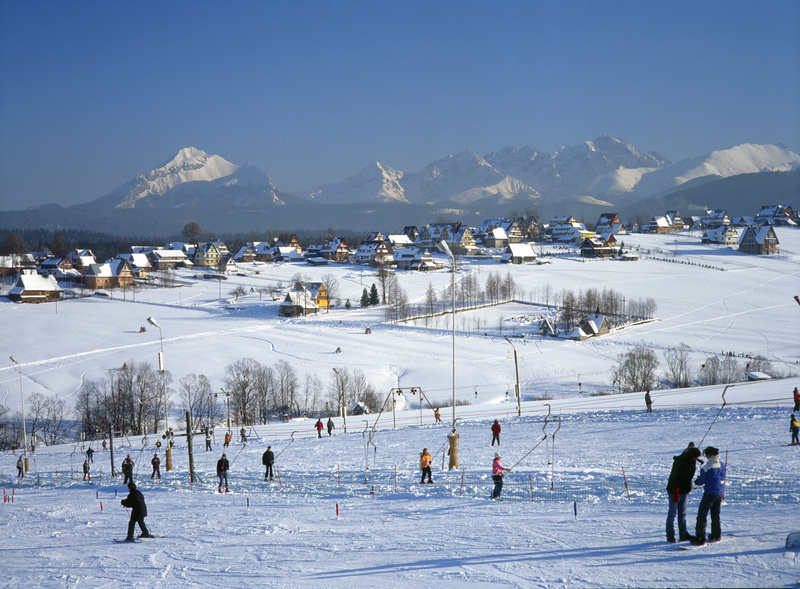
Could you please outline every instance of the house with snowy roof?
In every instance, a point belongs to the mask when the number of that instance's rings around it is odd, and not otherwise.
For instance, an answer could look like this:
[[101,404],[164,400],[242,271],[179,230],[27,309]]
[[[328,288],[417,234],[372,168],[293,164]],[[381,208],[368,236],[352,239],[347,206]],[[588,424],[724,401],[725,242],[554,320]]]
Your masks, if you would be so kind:
[[604,258],[613,257],[616,252],[616,248],[612,247],[605,239],[595,237],[586,239],[583,242],[580,246],[580,252],[582,257],[587,258]]
[[625,224],[621,222],[618,216],[615,212],[610,212],[606,213],[602,213],[599,218],[595,226],[595,232],[598,233],[625,234],[627,231]]
[[173,269],[177,267],[193,267],[192,263],[182,249],[154,249],[148,254],[148,258],[153,269],[160,271]]
[[608,334],[610,330],[608,321],[604,315],[597,313],[585,316],[579,323],[579,326],[584,333],[589,337],[591,337]]
[[39,274],[34,270],[22,270],[14,287],[11,288],[8,293],[8,298],[13,301],[27,303],[36,303],[56,300],[60,298],[62,290],[53,276],[43,276]]
[[335,262],[346,262],[349,260],[350,252],[349,246],[345,238],[332,237],[334,238],[327,239],[320,250],[319,255],[327,260]]
[[763,206],[757,214],[755,218],[757,224],[770,224],[778,226],[790,226],[794,227],[798,226],[800,220],[790,205],[779,204]]
[[284,300],[278,307],[278,315],[286,317],[292,317],[305,316],[318,313],[319,307],[315,304],[313,295],[307,289],[303,288],[302,290],[293,290],[288,292]]
[[700,220],[700,226],[704,228],[713,228],[731,224],[731,222],[727,210],[717,209],[719,210],[707,210]]
[[769,224],[764,226],[750,226],[745,229],[739,240],[739,251],[744,253],[756,255],[770,255],[779,253],[779,242],[773,227]]
[[501,257],[501,262],[515,264],[523,264],[535,262],[537,257],[532,247],[529,243],[509,243]]
[[382,241],[365,241],[360,244],[358,249],[353,257],[353,261],[357,264],[379,266],[390,265],[394,263],[394,251],[390,243]]
[[734,225],[724,225],[722,226],[705,230],[701,239],[702,243],[713,244],[719,244],[728,247],[736,247],[738,244],[740,236]]
[[395,253],[394,260],[397,268],[403,270],[424,271],[440,269],[444,267],[444,263],[435,261],[428,248],[417,248],[415,249],[403,249]]

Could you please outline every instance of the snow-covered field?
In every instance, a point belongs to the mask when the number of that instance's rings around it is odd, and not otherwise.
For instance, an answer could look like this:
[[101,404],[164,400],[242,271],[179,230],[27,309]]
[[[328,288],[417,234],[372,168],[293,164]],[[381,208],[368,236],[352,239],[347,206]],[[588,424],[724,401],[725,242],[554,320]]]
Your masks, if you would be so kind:
[[[160,538],[132,545],[114,543],[128,525],[120,479],[110,478],[108,452],[96,453],[92,485],[70,477],[83,461],[80,446],[39,447],[31,457],[31,474],[17,487],[12,453],[0,454],[0,470],[12,502],[0,506],[4,568],[0,580],[7,586],[251,586],[393,587],[434,582],[439,585],[590,586],[721,586],[752,587],[791,586],[800,577],[798,553],[782,547],[787,532],[798,531],[798,448],[787,445],[791,390],[800,383],[799,307],[791,297],[800,291],[800,231],[778,229],[782,254],[760,259],[701,244],[695,236],[625,236],[624,243],[650,251],[637,263],[556,258],[551,265],[518,267],[472,263],[458,274],[512,271],[526,301],[539,301],[546,283],[554,289],[612,288],[630,299],[654,297],[658,321],[579,343],[530,336],[513,340],[521,359],[522,417],[515,416],[513,351],[503,336],[531,333],[529,316],[541,313],[541,307],[518,303],[478,312],[480,320],[459,317],[456,326],[456,395],[473,404],[457,408],[460,470],[440,471],[453,411],[443,408],[441,426],[408,395],[412,410],[382,416],[369,445],[369,432],[378,416],[348,417],[346,434],[340,417],[332,438],[316,439],[311,418],[257,427],[249,445],[231,444],[231,494],[216,494],[214,466],[222,450],[218,428],[213,452],[204,453],[202,439],[194,442],[197,470],[203,482],[189,485],[185,437],[176,439],[175,467],[157,486],[148,476],[155,437],[120,441],[137,462],[137,478],[148,502],[148,525]],[[85,379],[96,379],[130,359],[155,362],[160,343],[157,330],[138,331],[152,315],[162,327],[166,365],[175,378],[200,372],[221,388],[226,366],[246,356],[268,365],[286,359],[301,375],[314,373],[327,385],[333,367],[360,368],[378,389],[421,386],[434,403],[452,397],[452,344],[450,324],[384,326],[382,309],[357,309],[362,288],[376,282],[373,272],[353,267],[259,266],[225,282],[195,281],[179,289],[137,291],[136,301],[92,298],[39,306],[0,302],[4,357],[13,355],[21,366],[24,391],[73,397]],[[653,391],[655,413],[645,414],[641,394],[594,396],[612,390],[610,371],[618,354],[642,345],[661,353],[683,342],[691,347],[694,373],[711,353],[761,354],[790,379],[731,386],[720,413],[723,387]],[[705,437],[704,445],[718,446],[728,463],[729,479],[722,513],[724,542],[684,552],[665,542],[666,482],[672,456]],[[277,303],[249,294],[232,303],[226,293],[237,285],[260,287],[289,280],[297,271],[314,278],[333,272],[355,308],[303,319],[277,319]],[[504,464],[518,464],[507,478],[503,502],[491,501],[489,425],[499,418]],[[450,280],[448,272],[400,275],[411,300],[421,300],[430,281],[440,292]],[[0,368],[0,399],[18,411],[19,373],[13,364]],[[268,443],[276,450],[280,481],[264,483],[259,458]],[[424,446],[434,454],[434,485],[419,485],[418,455]],[[700,490],[690,495],[689,520],[693,526]],[[543,431],[548,403],[553,413]]]

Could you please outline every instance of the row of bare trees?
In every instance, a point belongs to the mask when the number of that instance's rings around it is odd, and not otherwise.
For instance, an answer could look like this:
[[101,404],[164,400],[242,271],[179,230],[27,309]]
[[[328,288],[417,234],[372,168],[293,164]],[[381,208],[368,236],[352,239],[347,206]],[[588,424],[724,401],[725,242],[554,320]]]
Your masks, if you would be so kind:
[[611,373],[613,386],[620,392],[646,391],[661,386],[672,388],[685,388],[693,386],[706,386],[735,383],[747,380],[747,372],[760,372],[773,377],[785,376],[773,368],[770,361],[762,356],[749,357],[738,360],[733,354],[708,355],[696,373],[691,368],[691,347],[682,343],[664,352],[666,369],[659,377],[657,370],[660,364],[654,350],[644,347],[638,347],[618,356],[617,360],[618,364],[612,368]]
[[627,300],[622,294],[612,289],[605,288],[601,290],[592,288],[576,292],[565,289],[555,299],[560,306],[559,324],[564,330],[568,331],[575,327],[586,315],[596,313],[605,316],[610,328],[617,327],[632,322],[641,321],[653,318],[657,309],[657,304],[653,298]]
[[[426,321],[431,318],[452,311],[453,299],[453,285],[447,285],[440,298],[430,282],[422,303],[410,304],[407,296],[393,273],[386,281],[385,291],[386,295],[385,320],[391,322],[420,318]],[[497,272],[489,272],[483,289],[480,288],[477,275],[473,273],[466,273],[455,286],[455,302],[456,310],[465,310],[500,304],[514,299],[518,292],[517,284],[509,271],[504,278]]]

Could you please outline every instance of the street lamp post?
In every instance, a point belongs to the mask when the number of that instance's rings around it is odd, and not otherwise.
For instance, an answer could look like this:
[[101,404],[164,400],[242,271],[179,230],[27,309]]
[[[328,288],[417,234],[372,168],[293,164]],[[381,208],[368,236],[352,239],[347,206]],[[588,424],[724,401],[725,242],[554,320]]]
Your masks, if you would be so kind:
[[20,389],[22,412],[23,440],[24,468],[25,472],[29,472],[29,468],[27,450],[27,437],[25,417],[24,397],[22,383],[22,374],[21,367],[17,361],[11,355],[10,360],[17,365],[19,371]]
[[452,427],[455,432],[456,414],[456,373],[455,350],[455,333],[456,317],[455,294],[455,277],[456,263],[454,255],[444,240],[440,240],[440,246],[451,259],[452,263],[451,294],[452,302],[452,388],[453,386],[452,396],[453,422]]
[[514,356],[516,379],[516,383],[515,385],[517,401],[518,409],[518,416],[521,416],[521,393],[519,381],[518,362],[517,353],[516,349],[514,345],[511,341],[508,336],[504,336],[507,342],[511,345],[514,352]]
[[150,324],[159,329],[160,344],[161,348],[158,358],[159,369],[162,374],[162,382],[165,411],[165,432],[169,432],[168,421],[168,407],[167,396],[166,377],[164,360],[163,339],[163,334],[161,328],[154,317],[148,317],[147,320]]

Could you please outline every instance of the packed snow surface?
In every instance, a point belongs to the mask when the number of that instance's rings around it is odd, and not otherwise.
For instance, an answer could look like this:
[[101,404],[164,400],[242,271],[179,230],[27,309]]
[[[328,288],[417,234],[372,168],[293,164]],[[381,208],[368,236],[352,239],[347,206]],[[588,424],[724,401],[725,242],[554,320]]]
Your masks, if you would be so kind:
[[[800,575],[798,551],[783,548],[787,533],[798,531],[799,447],[788,445],[792,387],[799,386],[798,291],[800,232],[780,228],[781,255],[759,258],[699,243],[699,235],[622,236],[627,248],[639,247],[640,262],[583,261],[571,254],[551,256],[552,264],[510,268],[491,261],[463,263],[455,277],[511,272],[524,292],[517,303],[457,315],[455,396],[472,404],[456,407],[459,469],[446,470],[447,435],[453,428],[453,409],[442,407],[443,424],[435,424],[430,408],[406,391],[408,410],[335,419],[333,435],[318,439],[313,426],[320,414],[248,428],[249,441],[222,449],[223,428],[214,430],[213,450],[205,453],[202,437],[192,441],[198,480],[190,484],[187,438],[177,436],[173,471],[164,473],[164,452],[153,446],[160,436],[115,438],[115,465],[128,453],[136,463],[135,477],[147,501],[150,532],[163,537],[122,545],[128,521],[121,476],[111,477],[110,453],[96,443],[91,482],[81,480],[85,444],[39,447],[29,455],[31,473],[18,483],[15,466],[18,454],[0,453],[0,469],[7,499],[0,508],[4,587],[197,587],[507,586],[528,587],[791,587]],[[435,406],[452,397],[452,325],[444,321],[386,325],[381,308],[358,309],[361,290],[377,281],[373,270],[333,265],[320,268],[283,264],[248,266],[222,283],[193,277],[198,271],[176,273],[183,287],[130,292],[43,305],[20,305],[0,300],[5,353],[20,362],[0,367],[0,400],[18,412],[20,389],[60,395],[72,402],[81,385],[130,360],[155,362],[162,341],[145,319],[154,316],[161,327],[166,367],[176,380],[190,373],[205,373],[216,391],[224,385],[224,367],[247,356],[267,365],[286,359],[302,376],[315,373],[327,387],[333,367],[359,368],[383,395],[393,387],[421,387]],[[690,442],[718,447],[729,471],[722,511],[723,542],[685,551],[665,541],[666,482],[673,459]],[[684,342],[695,374],[708,356],[732,354],[743,365],[751,354],[765,356],[786,378],[724,386],[653,390],[654,413],[646,414],[641,393],[617,394],[609,373],[619,354],[641,345],[656,352],[665,371],[664,351]],[[655,321],[581,342],[536,336],[547,283],[552,289],[613,288],[630,300],[651,297],[658,303]],[[297,271],[315,279],[333,273],[353,307],[302,319],[278,319],[276,302],[256,290],[281,280],[284,290]],[[399,275],[410,300],[421,300],[430,283],[441,294],[452,277],[447,271]],[[500,501],[491,501],[491,459],[497,450],[510,471]],[[224,450],[231,461],[229,493],[218,493],[214,466]],[[427,447],[434,458],[434,485],[419,485],[419,455]],[[264,482],[261,455],[269,444],[276,453],[276,480]],[[518,350],[522,399],[518,416],[513,356],[506,334]],[[500,448],[490,446],[490,424],[497,418],[503,426]],[[162,480],[151,480],[149,461],[156,451],[162,459]],[[702,490],[690,493],[688,517],[691,532]],[[181,434],[178,397],[170,421]],[[248,293],[235,300],[228,292],[241,283]]]

